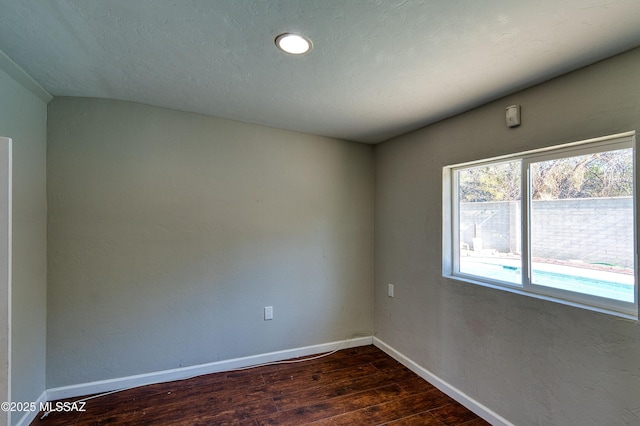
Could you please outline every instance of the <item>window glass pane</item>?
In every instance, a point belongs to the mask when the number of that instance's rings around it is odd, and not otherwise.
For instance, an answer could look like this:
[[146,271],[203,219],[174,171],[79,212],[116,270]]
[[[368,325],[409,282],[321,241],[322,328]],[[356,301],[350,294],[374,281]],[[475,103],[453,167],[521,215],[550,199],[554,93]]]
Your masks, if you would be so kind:
[[458,193],[458,224],[460,249],[458,254],[459,264],[459,272],[515,284],[522,284],[522,275],[520,258],[521,244],[521,177],[521,161],[513,161],[476,167],[465,168],[457,171]]
[[530,182],[531,282],[538,285],[634,303],[634,270],[633,185],[633,149],[621,149],[530,163]]

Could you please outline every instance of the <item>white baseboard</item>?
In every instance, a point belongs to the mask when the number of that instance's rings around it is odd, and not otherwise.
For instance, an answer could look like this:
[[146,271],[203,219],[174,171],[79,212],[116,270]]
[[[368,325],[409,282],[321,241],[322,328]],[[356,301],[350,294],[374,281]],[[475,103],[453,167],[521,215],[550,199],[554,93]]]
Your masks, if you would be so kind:
[[[35,402],[36,410],[32,411],[25,412],[24,414],[16,424],[16,426],[28,426],[36,417],[39,413],[39,409],[41,405],[47,402],[47,391],[45,390],[38,398]],[[21,414],[16,412],[11,414]]]
[[385,343],[374,336],[373,344],[412,371],[430,383],[449,396],[463,405],[494,426],[514,426],[514,425],[493,411],[442,379]]
[[181,380],[201,375],[233,370],[246,367],[304,356],[314,355],[339,349],[369,345],[373,344],[373,336],[368,336],[304,347],[233,359],[214,362],[198,365],[124,377],[54,388],[46,390],[46,401],[52,401],[94,394],[98,394],[152,384]]

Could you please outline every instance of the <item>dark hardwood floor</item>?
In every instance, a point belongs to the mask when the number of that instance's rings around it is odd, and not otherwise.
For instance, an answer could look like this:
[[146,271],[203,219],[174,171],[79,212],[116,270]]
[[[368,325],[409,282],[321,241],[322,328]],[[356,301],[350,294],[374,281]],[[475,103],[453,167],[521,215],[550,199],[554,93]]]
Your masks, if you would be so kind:
[[271,425],[382,425],[479,426],[487,423],[394,360],[373,345],[342,350],[323,358],[296,363],[267,366],[244,370],[211,374],[184,380],[141,387],[89,400],[85,405],[86,412],[52,412],[43,419],[37,418],[30,425],[54,426],[61,425],[231,425],[248,426]]

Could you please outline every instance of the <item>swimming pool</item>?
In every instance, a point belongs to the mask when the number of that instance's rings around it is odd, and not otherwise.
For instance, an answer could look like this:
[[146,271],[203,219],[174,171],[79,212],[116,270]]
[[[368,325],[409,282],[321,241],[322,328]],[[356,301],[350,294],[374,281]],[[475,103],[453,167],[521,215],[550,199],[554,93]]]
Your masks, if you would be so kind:
[[[612,299],[627,302],[634,302],[634,275],[570,266],[539,263],[533,262],[532,283],[538,285]],[[480,260],[465,258],[460,258],[460,272],[467,274],[520,285],[522,272],[517,260],[505,260],[501,261],[492,259]]]

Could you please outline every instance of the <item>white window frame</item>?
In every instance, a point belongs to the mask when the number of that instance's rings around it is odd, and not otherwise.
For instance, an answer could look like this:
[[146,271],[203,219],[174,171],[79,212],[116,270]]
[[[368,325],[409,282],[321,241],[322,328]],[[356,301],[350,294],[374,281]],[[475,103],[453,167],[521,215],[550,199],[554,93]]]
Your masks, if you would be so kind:
[[[638,302],[639,296],[638,273],[637,204],[637,152],[635,146],[635,131],[555,146],[443,167],[443,266],[442,273],[444,277],[541,299],[547,300],[631,319],[638,320]],[[579,293],[533,284],[531,280],[530,249],[529,196],[530,185],[528,171],[531,163],[571,156],[583,155],[591,153],[626,148],[632,148],[634,181],[633,185],[633,215],[634,303],[627,302]],[[515,284],[460,272],[459,257],[460,253],[459,228],[457,171],[466,168],[511,162],[521,161],[521,256],[522,284]]]

